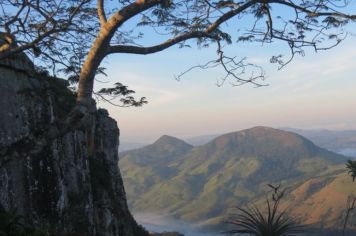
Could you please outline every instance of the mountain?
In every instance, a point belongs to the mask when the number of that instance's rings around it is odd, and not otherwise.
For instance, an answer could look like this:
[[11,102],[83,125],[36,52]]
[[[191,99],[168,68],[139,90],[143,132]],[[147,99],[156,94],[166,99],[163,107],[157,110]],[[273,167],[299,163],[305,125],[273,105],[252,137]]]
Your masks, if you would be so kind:
[[356,130],[346,130],[342,131],[328,130],[307,130],[290,128],[286,128],[283,130],[294,132],[299,134],[313,141],[317,145],[326,149],[348,156],[356,158]]
[[[284,204],[288,207],[290,214],[295,218],[306,224],[311,224],[319,228],[340,228],[343,224],[346,207],[346,203],[350,195],[355,196],[356,192],[355,184],[345,170],[336,171],[323,175],[319,175],[297,184],[289,194]],[[356,223],[351,216],[350,224],[355,229]]]
[[249,129],[222,135],[202,146],[193,147],[181,140],[172,137],[164,136],[151,145],[140,149],[123,153],[119,164],[121,169],[129,201],[129,205],[134,212],[145,212],[167,214],[188,221],[208,225],[219,224],[229,213],[232,206],[245,204],[253,200],[264,199],[268,183],[280,183],[284,186],[297,186],[313,177],[337,172],[346,161],[345,157],[331,152],[317,146],[305,138],[295,133],[264,127],[255,127]]
[[[280,128],[283,130],[292,132],[300,135],[312,141],[316,145],[334,152],[350,157],[356,158],[356,130],[344,130],[340,131],[336,130],[325,130],[327,129],[319,130],[311,130],[291,128]],[[187,138],[184,139],[186,142],[194,146],[197,146],[205,144],[217,137],[219,135],[202,135],[204,136],[199,136]]]
[[147,143],[133,142],[120,141],[119,150],[119,152],[122,152],[135,149],[143,147],[147,145]]
[[120,154],[126,158],[121,159],[127,159],[135,163],[143,166],[148,165],[153,165],[164,164],[177,158],[182,156],[191,150],[193,146],[183,141],[171,136],[164,135],[157,140],[157,141],[150,145],[134,150],[123,152]]
[[197,136],[186,138],[183,140],[190,144],[194,146],[198,146],[203,145],[209,142],[220,135],[216,134],[212,134],[214,135],[205,135]]
[[142,148],[120,153],[121,156],[120,161],[121,172],[125,174],[126,190],[133,196],[139,196],[144,193],[155,184],[163,181],[167,178],[169,178],[175,175],[177,171],[176,169],[169,166],[167,164],[178,160],[190,152],[193,147],[185,142],[176,138],[165,135],[158,139],[155,143]]
[[[293,132],[305,137],[311,141],[318,146],[343,155],[351,157],[356,158],[356,130],[346,130],[342,131],[330,130],[310,130],[290,128],[280,128],[283,130]],[[208,135],[196,136],[182,139],[186,142],[194,146],[198,146],[203,145],[209,142],[220,135],[215,134],[213,135]],[[120,145],[119,151],[121,152],[130,150],[140,148],[148,144],[142,143],[132,142],[128,142],[122,141]]]

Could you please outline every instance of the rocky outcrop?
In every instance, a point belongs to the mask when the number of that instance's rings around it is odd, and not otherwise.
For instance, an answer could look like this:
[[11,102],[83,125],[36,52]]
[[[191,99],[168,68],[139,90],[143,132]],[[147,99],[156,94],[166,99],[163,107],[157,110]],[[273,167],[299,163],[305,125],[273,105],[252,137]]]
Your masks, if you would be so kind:
[[34,70],[30,61],[24,56],[19,56],[15,58],[0,61],[0,107],[1,111],[0,122],[0,208],[6,211],[14,212],[18,215],[22,216],[26,224],[49,229],[50,235],[103,236],[138,236],[147,234],[135,221],[128,210],[125,193],[118,165],[118,130],[116,122],[108,116],[107,110],[96,110],[91,116],[91,124],[90,129],[76,129],[62,136],[49,141],[47,145],[40,145],[39,140],[57,120],[63,120],[74,105],[75,97],[72,92],[68,90],[65,81],[38,74]]

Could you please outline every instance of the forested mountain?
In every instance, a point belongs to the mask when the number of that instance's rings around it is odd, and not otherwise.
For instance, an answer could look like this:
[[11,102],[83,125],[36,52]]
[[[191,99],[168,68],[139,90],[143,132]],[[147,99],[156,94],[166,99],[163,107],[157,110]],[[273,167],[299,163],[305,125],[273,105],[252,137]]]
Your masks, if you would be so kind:
[[[294,191],[287,200],[299,201],[298,206],[293,206],[296,216],[305,204],[315,203],[316,208],[320,202],[310,202],[309,196],[313,196],[318,190],[322,190],[328,184],[343,178],[347,181],[346,176],[340,174],[346,161],[345,157],[320,148],[298,134],[266,127],[256,127],[250,129],[221,135],[205,145],[193,147],[181,140],[172,137],[164,136],[153,144],[137,150],[125,152],[121,157],[120,166],[128,196],[130,206],[134,212],[147,212],[170,215],[188,221],[208,225],[218,224],[231,212],[231,207],[248,203],[263,198],[268,190],[267,183],[280,184],[286,187],[293,187]],[[303,215],[305,221],[311,222],[310,217]],[[300,191],[310,185],[312,190]],[[321,184],[310,184],[316,182]],[[303,192],[303,196],[298,193]],[[325,215],[321,214],[319,218]]]
[[[318,146],[337,153],[350,157],[356,158],[356,130],[345,130],[341,131],[335,130],[309,130],[305,129],[285,128],[281,129],[290,132],[296,133],[308,139]],[[195,136],[182,139],[186,142],[194,146],[198,146],[203,145],[209,142],[220,135],[215,134],[213,135],[207,135]],[[120,142],[120,152],[136,149],[147,145],[148,144],[133,142]]]

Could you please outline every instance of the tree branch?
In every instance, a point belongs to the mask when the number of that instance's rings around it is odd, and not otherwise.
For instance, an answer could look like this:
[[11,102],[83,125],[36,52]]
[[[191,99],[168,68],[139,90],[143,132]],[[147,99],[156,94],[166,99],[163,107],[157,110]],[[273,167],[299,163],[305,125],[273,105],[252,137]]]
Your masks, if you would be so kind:
[[161,51],[186,40],[196,38],[210,38],[216,40],[220,40],[218,36],[215,36],[211,34],[213,32],[223,23],[252,6],[259,1],[255,0],[251,0],[237,8],[226,13],[219,17],[216,21],[211,24],[203,31],[195,31],[187,32],[175,37],[157,45],[148,47],[143,47],[124,45],[114,45],[109,47],[107,53],[109,54],[118,53],[140,54],[145,55],[155,53]]
[[217,29],[221,24],[227,21],[243,11],[247,9],[252,6],[258,2],[260,1],[256,0],[252,0],[250,1],[249,1],[235,9],[228,12],[219,17],[216,21],[209,26],[206,30],[207,33],[210,33]]
[[133,3],[132,3],[118,11],[110,17],[106,24],[102,27],[109,29],[112,33],[113,34],[121,25],[134,16],[135,16],[140,13],[153,7],[154,6],[159,4],[165,1],[166,0],[138,0]]
[[[80,11],[85,4],[89,3],[89,0],[83,0],[76,7],[68,17],[65,23],[61,24],[53,18],[59,10],[59,6],[54,12],[50,14],[46,14],[46,12],[42,11],[40,7],[32,4],[28,2],[26,6],[29,6],[45,18],[47,20],[43,24],[47,24],[48,22],[52,22],[52,27],[41,34],[39,30],[37,37],[31,41],[20,46],[16,45],[16,39],[13,38],[13,40],[9,46],[0,48],[0,60],[8,57],[11,55],[33,48],[39,44],[44,40],[52,35],[54,35],[63,32],[68,32],[69,28],[72,24],[74,19]],[[15,21],[10,21],[5,24],[6,28],[11,23]],[[17,15],[14,17],[18,17]]]
[[185,33],[174,38],[168,40],[160,44],[154,46],[148,47],[131,46],[127,45],[118,45],[110,46],[108,50],[108,54],[117,53],[141,54],[144,55],[155,53],[161,51],[186,40],[196,38],[210,38],[215,40],[219,39],[215,36],[209,35],[208,33],[200,31],[195,31],[191,32]]
[[107,21],[104,5],[104,0],[97,0],[98,18],[99,16],[100,23],[102,27]]
[[[269,3],[276,3],[290,7],[294,9],[300,10],[300,11],[305,13],[313,17],[326,16],[330,16],[339,17],[347,19],[356,20],[356,15],[350,15],[342,13],[337,11],[333,12],[317,12],[311,11],[304,7],[302,7],[298,5],[293,4],[292,2],[288,2],[283,0],[270,0]],[[264,0],[259,0],[260,3],[264,2]]]

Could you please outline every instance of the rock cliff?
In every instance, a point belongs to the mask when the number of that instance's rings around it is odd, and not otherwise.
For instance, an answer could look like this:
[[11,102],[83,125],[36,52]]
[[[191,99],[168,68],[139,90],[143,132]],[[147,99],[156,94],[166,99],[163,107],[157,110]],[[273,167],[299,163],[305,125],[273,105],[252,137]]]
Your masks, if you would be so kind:
[[0,209],[11,212],[16,212],[27,224],[39,227],[47,227],[51,235],[102,236],[138,236],[147,234],[135,221],[128,210],[125,193],[121,176],[118,166],[118,134],[119,130],[115,121],[109,117],[107,111],[99,109],[92,114],[91,131],[79,128],[51,141],[46,145],[39,145],[40,138],[56,120],[64,119],[75,103],[75,96],[67,89],[66,81],[35,73],[32,64],[25,56],[21,55],[14,58],[0,61],[0,107],[1,111],[0,122]]

